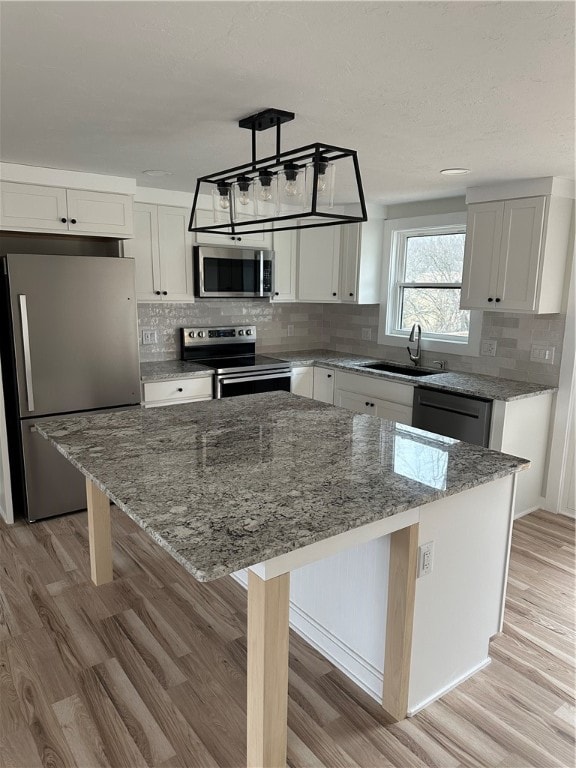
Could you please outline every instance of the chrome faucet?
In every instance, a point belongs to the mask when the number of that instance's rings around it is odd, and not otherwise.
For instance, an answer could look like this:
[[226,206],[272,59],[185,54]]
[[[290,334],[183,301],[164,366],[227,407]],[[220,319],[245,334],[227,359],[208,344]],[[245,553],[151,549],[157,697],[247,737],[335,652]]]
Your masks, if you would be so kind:
[[420,324],[414,324],[412,327],[411,332],[409,336],[409,342],[412,343],[417,342],[416,352],[413,355],[411,348],[407,345],[407,350],[411,361],[413,362],[415,366],[419,366],[421,363],[421,328]]

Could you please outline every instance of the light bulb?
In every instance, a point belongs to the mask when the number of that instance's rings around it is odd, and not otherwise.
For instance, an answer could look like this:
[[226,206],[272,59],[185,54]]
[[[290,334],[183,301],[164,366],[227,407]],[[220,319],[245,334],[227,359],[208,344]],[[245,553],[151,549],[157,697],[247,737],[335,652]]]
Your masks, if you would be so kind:
[[321,175],[319,175],[318,180],[317,186],[318,192],[322,193],[326,191],[327,185],[325,174]]
[[224,210],[228,210],[230,206],[229,200],[227,195],[221,195],[219,199],[219,204],[220,208]]
[[270,186],[262,186],[259,193],[259,199],[265,202],[272,200],[273,194],[272,196],[272,191]]
[[249,204],[250,201],[248,192],[246,191],[241,191],[238,197],[238,201],[240,204],[245,206]]
[[298,195],[298,185],[296,180],[288,180],[284,186],[284,190],[287,196],[293,197]]

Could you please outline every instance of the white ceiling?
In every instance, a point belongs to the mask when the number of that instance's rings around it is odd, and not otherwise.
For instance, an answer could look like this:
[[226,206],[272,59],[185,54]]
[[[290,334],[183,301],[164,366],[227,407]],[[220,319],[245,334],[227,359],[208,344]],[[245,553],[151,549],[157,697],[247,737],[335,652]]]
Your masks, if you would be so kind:
[[[296,120],[283,128],[283,149],[317,141],[358,149],[367,200],[387,203],[459,195],[469,186],[505,180],[549,176],[574,177],[574,7],[573,2],[273,2],[5,2],[1,3],[1,110],[0,157],[3,161],[133,177],[142,185],[192,191],[197,176],[250,160],[250,133],[236,127],[238,118],[270,106],[296,112]],[[469,167],[473,173],[456,179],[439,175],[440,169],[455,166]],[[149,168],[170,170],[173,176],[153,180],[140,172]],[[273,132],[261,133],[261,156],[272,151]]]

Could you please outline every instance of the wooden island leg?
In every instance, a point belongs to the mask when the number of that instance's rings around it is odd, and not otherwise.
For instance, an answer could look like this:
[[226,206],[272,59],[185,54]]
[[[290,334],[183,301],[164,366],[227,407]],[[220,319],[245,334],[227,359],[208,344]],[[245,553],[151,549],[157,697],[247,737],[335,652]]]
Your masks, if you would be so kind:
[[110,582],[113,578],[112,551],[110,516],[110,503],[108,497],[87,478],[86,483],[90,560],[92,581],[97,586]]
[[397,722],[407,717],[415,597],[417,566],[418,538],[418,523],[391,533],[385,656],[383,691],[383,707],[388,715]]
[[287,737],[289,613],[289,573],[268,580],[264,580],[249,570],[248,581],[247,733],[247,768],[286,768]]

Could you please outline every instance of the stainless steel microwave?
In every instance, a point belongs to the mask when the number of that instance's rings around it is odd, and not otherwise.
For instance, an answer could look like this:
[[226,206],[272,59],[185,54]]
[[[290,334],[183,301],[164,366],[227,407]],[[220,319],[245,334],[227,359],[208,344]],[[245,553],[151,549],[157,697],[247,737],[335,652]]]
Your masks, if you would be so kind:
[[194,278],[195,296],[202,298],[269,297],[274,293],[274,251],[241,248],[221,247],[195,246],[193,250],[194,262]]

